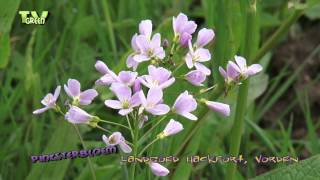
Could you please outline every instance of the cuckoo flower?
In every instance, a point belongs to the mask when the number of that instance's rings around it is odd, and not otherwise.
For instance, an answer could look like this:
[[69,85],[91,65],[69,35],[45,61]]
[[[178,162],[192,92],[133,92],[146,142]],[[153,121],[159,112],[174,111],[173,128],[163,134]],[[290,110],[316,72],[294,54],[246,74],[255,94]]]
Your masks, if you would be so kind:
[[118,76],[108,68],[106,64],[105,64],[101,61],[97,61],[96,65],[95,65],[97,70],[102,74],[104,74],[101,78],[96,81],[96,84],[101,85],[109,85],[116,82],[119,82],[128,86],[132,86],[138,74],[137,72],[125,71],[121,71],[118,75]]
[[197,107],[197,103],[195,99],[194,99],[192,95],[189,95],[188,91],[184,91],[186,92],[181,93],[176,100],[172,108],[172,111],[185,117],[191,120],[197,120],[197,117],[194,115],[190,113],[190,112],[194,111]]
[[64,89],[68,96],[72,98],[73,98],[73,104],[78,104],[78,103],[82,105],[87,105],[91,104],[92,100],[98,95],[97,91],[93,89],[89,89],[82,92],[81,91],[81,87],[80,82],[74,79],[69,79],[67,85],[64,85]]
[[169,172],[169,170],[163,166],[158,163],[152,162],[150,162],[149,165],[153,174],[157,176],[167,176]]
[[111,87],[111,89],[115,95],[116,95],[119,100],[107,100],[105,101],[105,105],[111,108],[115,109],[119,109],[119,114],[123,116],[127,115],[128,114],[133,111],[133,108],[139,105],[140,105],[139,95],[138,94],[140,93],[135,93],[132,97],[132,92],[130,88],[123,84],[119,83],[113,83]]
[[197,39],[195,44],[196,48],[201,48],[208,44],[211,40],[212,41],[215,35],[213,30],[211,29],[204,28],[202,29],[198,32],[198,34]]
[[160,103],[162,102],[163,93],[161,89],[157,88],[150,88],[147,95],[147,99],[145,96],[143,92],[144,91],[140,91],[139,95],[142,106],[139,110],[139,114],[140,112],[141,114],[144,109],[148,112],[154,115],[163,115],[169,112],[170,111],[170,107],[168,105]]
[[239,74],[240,72],[241,77],[245,78],[245,79],[249,77],[250,76],[254,75],[261,71],[263,69],[261,65],[259,64],[253,64],[249,66],[247,66],[246,61],[246,59],[240,56],[235,56],[234,59],[235,57],[236,65],[234,62],[230,61],[229,62],[236,70]]
[[45,107],[38,109],[34,111],[33,110],[33,114],[39,114],[44,112],[48,110],[49,109],[55,108],[57,99],[58,99],[60,93],[61,87],[62,86],[57,86],[57,88],[55,90],[54,94],[50,93],[45,96],[42,100],[41,102]]
[[236,66],[230,63],[229,64],[228,62],[226,71],[221,67],[219,67],[219,71],[220,73],[224,78],[226,83],[229,84],[233,82],[237,82],[238,80],[239,73],[236,69]]
[[173,22],[172,20],[174,33],[175,34],[175,38],[178,38],[179,41],[181,46],[187,46],[188,42],[189,41],[190,41],[192,37],[191,36],[195,31],[197,27],[197,24],[193,21],[188,21],[188,17],[185,14],[181,13],[176,17],[173,17]]
[[202,102],[204,102],[208,107],[210,109],[221,114],[221,115],[228,116],[230,115],[230,106],[227,104],[222,103],[218,102],[210,101],[203,99],[202,98]]
[[208,49],[200,48],[198,48],[194,50],[192,46],[191,42],[190,40],[188,44],[189,46],[189,51],[186,56],[185,58],[186,64],[189,69],[193,68],[195,66],[197,70],[199,70],[203,72],[204,74],[209,75],[211,74],[211,71],[205,65],[201,64],[201,62],[205,62],[210,60],[211,59],[211,55]]
[[140,51],[139,53],[134,55],[133,58],[133,60],[139,63],[142,62],[147,61],[151,59],[163,59],[165,56],[165,52],[163,48],[162,46],[161,48],[161,35],[158,33],[154,35],[153,34],[152,39],[148,39],[148,37],[143,35],[138,35],[136,38],[136,43]]
[[125,139],[120,132],[115,132],[111,134],[110,137],[108,137],[105,135],[102,136],[103,141],[105,142],[107,146],[110,145],[114,145],[112,146],[119,145],[121,150],[125,153],[130,153],[132,151],[131,147],[127,144],[126,143]]
[[193,70],[191,71],[185,75],[185,79],[192,84],[196,86],[203,86],[202,82],[203,83],[206,79],[206,76],[202,71],[198,70]]
[[69,122],[74,124],[89,123],[89,122],[93,117],[93,116],[89,114],[85,111],[76,106],[70,106],[70,108],[66,114],[65,115],[65,119],[69,121]]
[[140,77],[139,79],[142,84],[149,88],[153,88],[156,87],[162,89],[166,88],[173,84],[175,80],[174,76],[170,78],[171,74],[172,73],[168,70],[162,67],[158,67],[158,68],[152,65],[149,65],[148,67],[148,71],[149,75],[145,75]]
[[[136,70],[138,66],[139,62],[134,59],[135,55],[137,55],[141,54],[141,50],[137,43],[137,38],[138,34],[136,34],[132,37],[131,42],[131,47],[133,48],[134,52],[135,53],[130,54],[127,59],[127,67],[129,68],[133,68],[133,70]],[[142,20],[139,25],[139,31],[140,35],[143,35],[150,41],[152,33],[152,24],[151,20]]]
[[176,134],[183,130],[183,125],[179,122],[172,119],[171,119],[167,125],[166,126],[162,133],[160,133],[159,137],[162,138]]
[[98,85],[109,85],[113,83],[118,81],[118,78],[116,74],[108,68],[108,66],[103,62],[99,60],[98,60],[95,65],[95,67],[103,76],[96,81],[95,83]]

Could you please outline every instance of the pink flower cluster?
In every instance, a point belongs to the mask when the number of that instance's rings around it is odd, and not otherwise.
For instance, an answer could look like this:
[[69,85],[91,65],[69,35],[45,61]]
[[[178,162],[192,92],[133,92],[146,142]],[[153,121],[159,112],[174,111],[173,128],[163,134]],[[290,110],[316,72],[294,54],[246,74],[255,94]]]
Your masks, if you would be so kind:
[[[214,38],[216,33],[211,29],[203,28],[198,31],[195,41],[192,36],[197,29],[197,25],[194,21],[190,21],[186,15],[180,13],[177,17],[173,17],[172,26],[173,24],[174,37],[172,41],[170,53],[166,52],[166,48],[162,46],[160,33],[153,34],[152,29],[153,25],[151,20],[144,20],[139,23],[139,33],[134,34],[131,40],[131,44],[133,52],[129,55],[126,62],[127,66],[131,70],[125,70],[118,73],[113,72],[103,61],[98,60],[95,65],[96,70],[100,72],[101,76],[95,83],[96,85],[108,87],[114,95],[114,98],[105,100],[104,103],[106,107],[116,110],[120,116],[135,117],[134,121],[139,121],[139,128],[142,128],[144,122],[158,116],[164,116],[170,113],[177,114],[184,118],[194,121],[198,120],[196,111],[200,103],[202,103],[212,110],[224,116],[230,116],[230,106],[224,103],[211,101],[203,98],[199,99],[202,94],[194,94],[186,90],[180,93],[175,99],[174,104],[168,104],[164,99],[164,94],[169,87],[179,83],[180,76],[192,85],[201,88],[205,83],[207,76],[211,75],[211,69],[205,65],[212,57],[210,51],[206,47]],[[95,89],[89,89],[82,92],[80,82],[74,79],[70,79],[64,86],[64,91],[72,100],[65,114],[56,103],[59,96],[61,87],[59,85],[53,94],[49,93],[41,102],[45,107],[34,111],[33,114],[39,114],[49,109],[54,109],[64,114],[65,119],[71,123],[76,124],[88,124],[95,128],[101,119],[86,112],[82,107],[91,104],[94,99],[98,94]],[[239,82],[257,73],[263,69],[258,63],[247,67],[246,61],[243,57],[235,56],[235,62],[229,61],[226,71],[220,67],[219,71],[224,78],[226,83]],[[132,149],[129,142],[125,140],[123,134],[119,132],[113,132],[109,136],[103,135],[102,138],[106,145],[118,145],[124,153],[131,153]],[[183,130],[183,125],[174,119],[170,119],[165,128],[156,138],[162,139],[176,134]],[[176,53],[178,49],[184,51],[185,56],[182,59],[181,66],[168,66],[170,60],[167,54]],[[153,173],[157,176],[165,176],[169,173],[168,169],[157,163],[151,162],[149,165]],[[179,76],[173,73],[172,68],[179,68],[184,65],[188,72]],[[147,74],[139,74],[138,68],[141,63],[147,63]]]

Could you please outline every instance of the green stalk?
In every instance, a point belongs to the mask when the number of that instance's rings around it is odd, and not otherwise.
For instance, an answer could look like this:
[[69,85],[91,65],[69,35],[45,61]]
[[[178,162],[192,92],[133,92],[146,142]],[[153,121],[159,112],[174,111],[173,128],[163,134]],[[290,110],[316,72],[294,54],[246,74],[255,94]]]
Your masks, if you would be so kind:
[[[139,131],[138,124],[137,115],[134,120],[133,118],[133,125],[132,129],[134,137],[133,138],[133,156],[135,157],[137,156],[138,144],[138,129]],[[133,163],[131,169],[131,176],[132,180],[136,179],[135,178],[135,171],[136,163]],[[130,122],[130,120],[128,117],[128,122]]]
[[[237,98],[237,102],[235,115],[234,122],[231,132],[230,147],[229,154],[236,157],[239,153],[242,135],[244,128],[244,122],[247,106],[247,101],[249,85],[249,78],[240,85],[238,94]],[[256,0],[249,0],[248,2],[247,15],[246,38],[244,49],[244,57],[248,57],[247,58],[250,65],[250,61],[253,51],[254,47],[252,47],[255,39],[253,38],[256,31],[255,25],[256,15]],[[226,179],[233,180],[235,176],[236,164],[230,163],[227,167]]]

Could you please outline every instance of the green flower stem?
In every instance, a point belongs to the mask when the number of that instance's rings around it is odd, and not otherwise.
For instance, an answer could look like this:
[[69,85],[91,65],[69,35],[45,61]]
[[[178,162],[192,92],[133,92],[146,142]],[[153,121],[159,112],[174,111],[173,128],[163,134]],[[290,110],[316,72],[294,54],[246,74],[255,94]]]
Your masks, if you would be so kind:
[[131,125],[130,120],[127,114],[126,116],[127,122],[129,127],[132,139],[133,140],[134,139],[134,135],[133,130]]
[[141,156],[149,147],[160,139],[161,138],[156,137],[158,138],[156,138],[148,144],[140,151],[139,156]]
[[96,128],[101,129],[101,130],[106,132],[110,134],[112,133],[112,132],[98,125],[97,124]]
[[119,126],[127,129],[130,130],[130,128],[124,125],[117,123],[105,120],[99,119],[99,121],[109,124]]
[[[239,88],[237,99],[236,110],[233,125],[231,129],[229,154],[233,156],[237,156],[239,154],[242,135],[244,128],[244,122],[247,106],[247,102],[249,86],[249,79],[243,81]],[[253,45],[255,41],[254,34],[258,32],[255,25],[256,17],[256,0],[248,0],[247,15],[246,38],[244,49],[244,55],[248,60],[249,64],[252,57],[253,49],[254,49]],[[235,176],[236,164],[231,163],[227,165],[226,179],[233,180]]]
[[141,145],[147,137],[148,136],[149,136],[154,129],[168,116],[164,116],[159,120],[158,121],[154,126],[153,126],[145,133],[144,134],[140,139],[139,138],[138,144]]
[[[84,149],[86,150],[87,148],[80,133],[80,132],[75,124],[72,124],[75,129],[77,133],[77,135],[78,135]],[[90,158],[88,156],[87,158],[89,165],[92,176],[93,179],[96,180],[96,175],[95,175],[93,166]]]
[[[139,131],[138,122],[138,114],[137,116],[133,116],[133,125],[134,125],[132,130],[133,130],[134,137],[133,140],[133,156],[136,157],[137,155],[138,145],[137,141],[138,143],[138,129]],[[136,179],[135,178],[135,171],[136,163],[133,163],[131,169],[131,176],[132,180]],[[129,117],[128,119],[127,117],[128,121],[129,123],[130,121]]]

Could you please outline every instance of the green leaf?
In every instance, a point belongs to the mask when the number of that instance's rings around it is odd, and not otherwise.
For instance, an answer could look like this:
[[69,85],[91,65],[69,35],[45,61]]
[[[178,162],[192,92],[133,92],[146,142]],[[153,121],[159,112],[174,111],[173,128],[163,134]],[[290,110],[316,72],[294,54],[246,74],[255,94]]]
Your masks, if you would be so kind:
[[10,54],[10,39],[9,34],[4,34],[6,35],[0,36],[0,48],[1,46],[0,51],[0,69],[5,68],[7,66]]
[[[56,129],[47,145],[46,149],[44,150],[43,154],[49,154],[59,152],[76,150],[76,145],[79,141],[75,131],[69,123],[62,121],[57,126],[51,127]],[[32,168],[30,173],[27,178],[28,180],[39,179],[52,179],[56,180],[63,179],[69,165],[71,161],[69,160],[62,160],[53,162],[45,163],[38,163],[32,164]]]
[[319,179],[320,175],[320,155],[316,155],[308,159],[295,164],[291,165],[281,168],[276,169],[272,171],[257,177],[256,177],[251,180],[275,180],[279,179],[284,180],[302,180],[300,179],[307,180],[314,180]]

